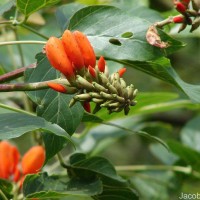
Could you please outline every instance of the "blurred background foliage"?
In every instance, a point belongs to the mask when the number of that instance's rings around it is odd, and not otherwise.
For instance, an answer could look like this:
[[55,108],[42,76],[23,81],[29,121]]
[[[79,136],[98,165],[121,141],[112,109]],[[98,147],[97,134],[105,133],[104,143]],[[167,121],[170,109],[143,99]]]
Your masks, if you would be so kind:
[[[194,175],[187,171],[183,173],[167,170],[166,166],[177,165],[184,166],[190,170],[189,166],[194,164],[189,163],[184,159],[184,155],[193,155],[185,151],[179,152],[173,149],[169,151],[159,144],[150,141],[142,136],[126,134],[121,130],[111,126],[93,124],[87,123],[81,125],[75,134],[74,139],[78,147],[77,151],[88,153],[90,155],[100,155],[109,159],[115,166],[119,166],[118,173],[128,178],[130,182],[139,192],[144,200],[160,200],[175,199],[182,193],[193,193],[200,192],[200,187],[199,174]],[[149,114],[137,114],[127,118],[112,120],[113,123],[133,128],[135,130],[143,130],[168,142],[170,147],[177,146],[169,141],[177,141],[200,153],[200,122],[198,106],[191,109],[184,105],[181,109],[168,109],[164,112],[152,112]],[[47,36],[55,35],[60,36],[62,32],[59,25],[56,20],[60,13],[58,7],[70,3],[77,3],[69,13],[69,17],[77,8],[87,5],[106,4],[113,5],[125,10],[132,15],[137,11],[137,6],[144,6],[143,12],[141,11],[140,16],[144,18],[146,6],[150,8],[156,12],[153,18],[148,18],[153,22],[174,14],[175,11],[171,0],[99,0],[61,0],[58,4],[44,9],[31,15],[28,20],[28,24]],[[200,66],[200,28],[193,33],[189,33],[188,29],[177,35],[177,26],[171,25],[165,29],[174,37],[185,43],[185,47],[169,56],[173,66],[183,80],[189,83],[200,84],[199,74]],[[28,65],[35,62],[35,55],[42,50],[42,45],[22,45],[22,49],[13,45],[13,46],[0,46],[0,74],[3,74],[19,67]],[[178,93],[182,99],[187,99],[183,94],[174,87],[142,72],[128,67],[127,72],[124,77],[127,82],[136,85],[140,92],[171,92]],[[21,27],[11,27],[0,25],[0,42],[14,40],[43,40],[42,38]],[[13,93],[1,93],[0,98],[0,102],[9,105],[21,108],[29,108],[30,104],[21,92]],[[24,136],[13,140],[15,141],[23,154],[35,141],[26,139],[30,137],[26,133]],[[142,168],[134,168],[127,171],[120,167],[121,165],[126,166],[165,166],[164,168],[160,167],[154,169]],[[0,21],[14,15],[14,10],[10,9],[2,17],[0,9]],[[110,71],[114,71],[122,66],[118,63],[108,62]],[[61,152],[65,155],[74,151],[67,147]],[[198,158],[200,161],[200,156],[192,160],[198,165]],[[4,5],[8,0],[1,0],[0,5]],[[23,52],[23,60],[19,55]],[[48,164],[46,168],[48,171]]]

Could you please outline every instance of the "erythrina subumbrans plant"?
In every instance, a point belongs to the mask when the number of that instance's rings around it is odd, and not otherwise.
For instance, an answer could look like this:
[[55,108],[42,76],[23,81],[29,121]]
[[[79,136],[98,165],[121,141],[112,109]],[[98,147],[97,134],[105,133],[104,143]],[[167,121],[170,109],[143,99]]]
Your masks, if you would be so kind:
[[[0,128],[0,199],[5,200],[37,199],[82,200],[90,199],[101,200],[144,200],[157,199],[161,200],[172,199],[198,199],[199,179],[200,175],[199,166],[200,119],[199,114],[200,86],[187,83],[179,77],[184,76],[200,79],[193,70],[200,66],[199,59],[199,52],[200,1],[196,0],[140,1],[132,0],[112,1],[105,1],[99,0],[92,2],[85,0],[74,0],[69,2],[56,0],[37,1],[33,0],[4,0],[0,5]],[[177,89],[172,91],[159,81],[154,81],[153,76]],[[187,73],[182,72],[181,66],[186,66]],[[148,142],[139,136],[149,139]],[[158,12],[163,9],[168,12]]]

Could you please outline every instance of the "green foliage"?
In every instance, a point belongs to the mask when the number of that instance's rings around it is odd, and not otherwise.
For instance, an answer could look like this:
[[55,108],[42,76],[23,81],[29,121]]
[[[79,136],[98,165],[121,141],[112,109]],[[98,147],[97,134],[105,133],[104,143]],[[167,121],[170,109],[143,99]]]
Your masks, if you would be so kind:
[[17,7],[25,16],[26,17],[27,17],[33,13],[43,8],[57,3],[58,2],[60,1],[58,0],[42,0],[38,1],[32,0],[17,0]]
[[[140,199],[144,200],[157,199],[161,200],[172,199],[177,199],[181,192],[191,193],[199,189],[200,180],[200,119],[199,114],[200,92],[199,77],[196,85],[192,79],[198,69],[199,52],[197,48],[200,38],[194,38],[185,31],[186,40],[180,37],[178,42],[176,34],[170,35],[170,27],[157,30],[162,40],[170,45],[166,48],[159,48],[151,45],[147,42],[146,35],[148,28],[156,22],[162,21],[164,16],[176,15],[175,10],[163,14],[149,8],[147,1],[125,0],[108,1],[94,0],[80,0],[67,2],[56,0],[24,0],[10,1],[4,1],[0,7],[0,14],[2,18],[0,30],[0,41],[27,40],[36,46],[20,44],[13,46],[0,47],[0,90],[8,83],[2,84],[2,74],[15,70],[24,63],[30,65],[33,61],[33,55],[36,59],[36,68],[27,68],[23,75],[25,83],[38,83],[50,80],[58,79],[63,76],[51,66],[45,54],[41,53],[45,39],[52,35],[59,37],[66,28],[72,31],[78,30],[86,34],[94,49],[97,59],[101,56],[105,57],[109,72],[114,72],[123,67],[127,67],[127,72],[122,78],[140,90],[136,98],[138,104],[132,108],[127,117],[122,113],[113,113],[109,115],[103,107],[97,114],[85,112],[81,103],[77,102],[74,106],[69,107],[69,103],[73,96],[46,89],[31,91],[26,91],[26,96],[19,93],[0,95],[0,140],[11,140],[20,147],[27,135],[33,145],[42,143],[45,147],[46,153],[45,165],[42,172],[25,176],[22,191],[16,183],[0,179],[0,199],[28,199],[37,198],[41,199],[78,200],[129,200]],[[14,79],[10,85],[21,83],[23,79]],[[194,43],[196,48],[191,53],[187,49],[189,45],[191,50]],[[151,1],[151,7],[155,7],[155,2]],[[187,55],[183,58],[184,48]],[[31,17],[35,13],[36,21]],[[30,139],[34,134],[34,141]],[[51,14],[55,11],[55,16]],[[182,65],[187,67],[182,69]],[[61,31],[56,27],[60,27]]]

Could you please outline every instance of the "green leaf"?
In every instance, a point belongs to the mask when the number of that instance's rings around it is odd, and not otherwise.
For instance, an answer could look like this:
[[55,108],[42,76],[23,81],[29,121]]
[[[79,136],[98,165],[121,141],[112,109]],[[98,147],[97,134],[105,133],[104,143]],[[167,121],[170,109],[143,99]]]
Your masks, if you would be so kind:
[[40,1],[32,0],[17,0],[17,8],[27,17],[33,13],[43,8],[48,6],[53,5],[60,1],[61,0],[38,0]]
[[27,198],[31,198],[31,197],[43,199],[50,198],[50,199],[54,198],[56,199],[62,197],[64,197],[70,195],[74,195],[80,197],[85,197],[94,195],[98,194],[102,192],[102,184],[99,178],[96,178],[92,180],[81,180],[74,178],[73,177],[70,181],[67,176],[48,176],[47,173],[43,173],[35,175],[30,175],[26,176],[26,178],[23,184],[23,192],[25,197]]
[[70,164],[68,169],[68,173],[71,174],[79,179],[91,179],[97,176],[98,177],[100,178],[103,184],[103,192],[99,195],[94,196],[93,198],[97,200],[112,200],[116,199],[121,200],[134,200],[138,199],[138,197],[135,192],[129,186],[126,181],[117,175],[115,170],[114,168],[109,161],[104,158],[100,157],[95,157],[87,158],[85,154],[78,153],[73,155],[70,158]]
[[[38,115],[53,123],[56,123],[70,134],[73,134],[76,129],[79,125],[81,121],[83,114],[84,110],[81,104],[77,103],[70,109],[68,105],[73,95],[69,95],[57,92],[50,89],[45,90],[29,92],[27,93],[30,98],[38,105],[37,110],[37,115]],[[38,54],[36,57],[38,62],[36,69],[28,69],[25,73],[25,78],[27,82],[37,82],[55,79],[60,77],[60,73],[57,72],[54,68],[50,66],[49,62],[44,54]]]
[[12,199],[13,197],[12,192],[13,188],[13,184],[10,182],[4,179],[0,179],[0,199],[2,199],[1,196],[1,191],[8,199]]
[[70,136],[61,128],[55,124],[48,122],[42,118],[26,114],[18,113],[13,113],[1,113],[0,116],[0,128],[1,126],[0,133],[0,139],[2,140],[14,138],[18,137],[28,132],[36,130],[42,130],[56,135],[63,138],[64,140],[68,140],[71,141]]
[[200,152],[200,116],[196,116],[196,117],[190,120],[184,127],[181,132],[181,139],[184,144],[197,151]]
[[[164,55],[163,50],[152,46],[147,43],[146,38],[146,34],[147,30],[151,23],[141,18],[135,17],[130,16],[125,12],[117,8],[110,6],[90,6],[80,10],[71,18],[70,23],[68,28],[71,30],[79,30],[83,32],[87,35],[93,46],[95,50],[95,53],[99,56],[101,55],[105,57],[110,59],[115,60],[145,61],[155,59]],[[162,31],[161,36],[163,36],[165,40],[169,42],[172,45],[166,49],[166,53],[171,53],[182,47],[182,43],[177,41],[173,39],[163,32]],[[127,39],[120,36],[125,32],[129,32],[133,33],[133,37]],[[120,46],[113,45],[108,41],[113,38],[117,39],[121,44]]]
[[167,143],[169,147],[173,153],[179,156],[179,158],[185,162],[185,164],[190,165],[191,165],[194,170],[199,171],[200,171],[200,153],[196,151],[191,148],[181,144],[182,143],[180,143],[176,141],[170,141]]

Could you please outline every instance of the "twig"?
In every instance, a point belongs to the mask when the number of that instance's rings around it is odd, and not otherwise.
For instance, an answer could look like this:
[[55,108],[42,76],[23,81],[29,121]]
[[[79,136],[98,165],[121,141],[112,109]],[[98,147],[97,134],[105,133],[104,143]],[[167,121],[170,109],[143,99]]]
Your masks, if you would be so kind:
[[27,40],[25,41],[12,41],[4,42],[0,42],[0,46],[9,45],[26,44],[37,44],[44,45],[47,43],[44,41],[37,41],[31,40]]
[[13,71],[7,73],[0,76],[0,83],[3,83],[8,81],[13,80],[19,77],[23,76],[25,70],[29,68],[34,68],[36,67],[36,63],[32,63],[34,64],[31,64],[25,67],[19,68]]

